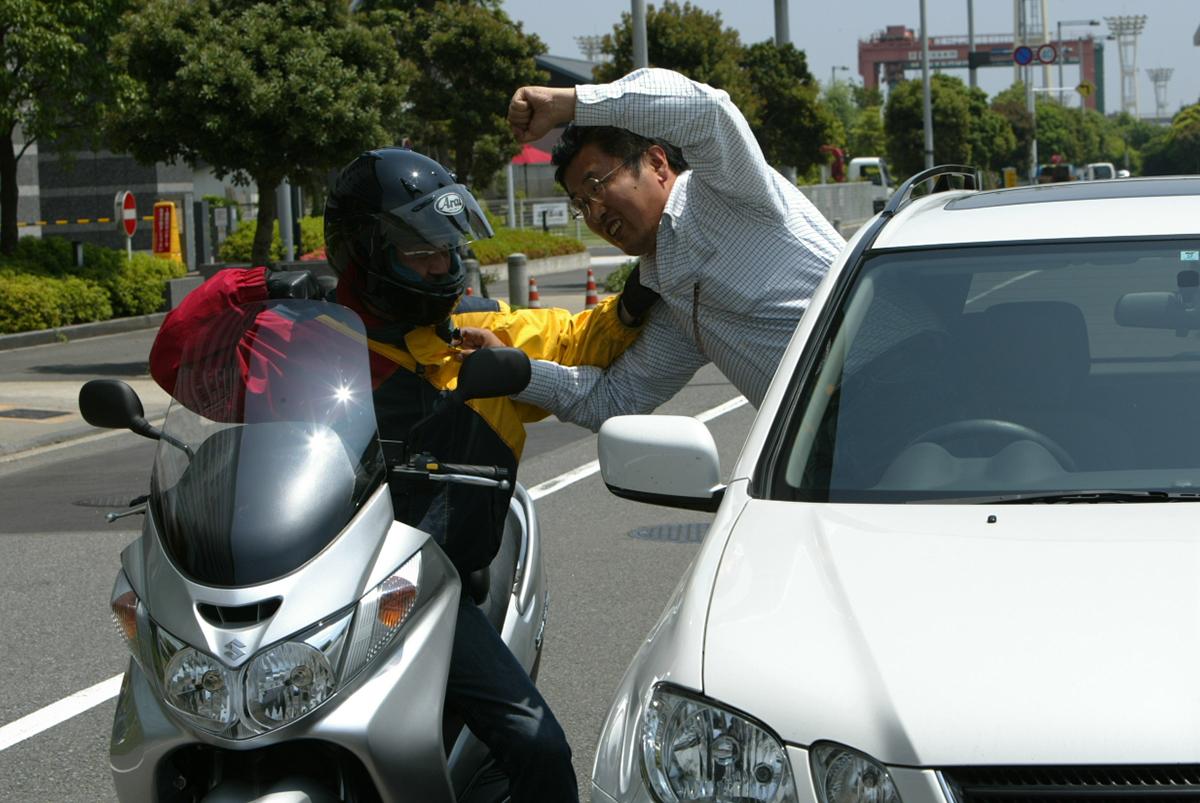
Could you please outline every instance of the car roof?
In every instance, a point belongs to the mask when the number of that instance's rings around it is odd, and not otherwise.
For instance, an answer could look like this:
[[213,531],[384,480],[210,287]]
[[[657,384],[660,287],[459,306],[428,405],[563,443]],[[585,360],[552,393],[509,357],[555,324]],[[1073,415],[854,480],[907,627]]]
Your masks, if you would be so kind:
[[1200,235],[1200,176],[1061,183],[986,191],[950,191],[918,197],[899,210],[881,230],[872,250],[980,243],[1177,235]]

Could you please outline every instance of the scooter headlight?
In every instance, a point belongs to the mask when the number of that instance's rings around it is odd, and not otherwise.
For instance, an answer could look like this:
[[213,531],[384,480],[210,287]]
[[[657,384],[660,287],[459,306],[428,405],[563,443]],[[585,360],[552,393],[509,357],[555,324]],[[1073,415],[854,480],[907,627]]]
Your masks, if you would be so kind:
[[305,643],[285,642],[270,649],[256,657],[248,667],[245,680],[247,711],[256,723],[266,728],[278,727],[302,716],[320,705],[332,694],[336,687],[335,673],[325,655],[318,649]]
[[162,675],[162,686],[167,702],[182,713],[225,726],[233,724],[238,719],[233,707],[232,693],[233,675],[229,670],[213,658],[190,647],[184,647],[173,653]]
[[646,781],[655,798],[662,803],[703,799],[715,803],[796,803],[797,797],[787,754],[778,739],[758,724],[706,700],[686,695],[669,687],[658,686],[653,691],[642,721],[642,750]]

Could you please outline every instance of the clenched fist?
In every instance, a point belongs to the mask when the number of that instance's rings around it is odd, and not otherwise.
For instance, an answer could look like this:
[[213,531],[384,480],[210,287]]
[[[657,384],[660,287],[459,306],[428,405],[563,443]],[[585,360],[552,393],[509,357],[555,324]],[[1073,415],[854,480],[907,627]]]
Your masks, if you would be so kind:
[[524,86],[515,92],[509,106],[507,119],[514,136],[519,143],[535,142],[557,126],[571,121],[574,117],[575,99],[575,88],[558,88],[535,86]]

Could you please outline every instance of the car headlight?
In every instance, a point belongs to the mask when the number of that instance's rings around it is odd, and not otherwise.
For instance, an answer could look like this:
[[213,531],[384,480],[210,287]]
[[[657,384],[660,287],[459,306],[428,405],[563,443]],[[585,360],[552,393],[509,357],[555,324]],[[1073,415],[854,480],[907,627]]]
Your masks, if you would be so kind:
[[655,686],[643,717],[641,738],[644,771],[649,788],[660,803],[704,800],[713,803],[796,803],[797,797],[788,757],[782,743],[761,725],[711,702],[670,687]]
[[886,767],[868,756],[840,745],[825,743],[814,746],[810,751],[810,759],[817,797],[820,803],[901,803],[901,798]]

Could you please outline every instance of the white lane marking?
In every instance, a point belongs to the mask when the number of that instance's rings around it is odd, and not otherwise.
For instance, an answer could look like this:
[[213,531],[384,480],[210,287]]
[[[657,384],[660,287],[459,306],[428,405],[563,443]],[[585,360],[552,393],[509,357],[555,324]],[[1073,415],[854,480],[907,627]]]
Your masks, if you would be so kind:
[[[60,724],[116,696],[119,692],[123,675],[117,675],[91,687],[49,705],[0,728],[0,752],[12,746]],[[592,461],[529,489],[530,497],[535,500],[546,496],[600,471],[598,461]],[[747,404],[745,397],[737,397],[725,403],[696,415],[697,420],[707,422]]]
[[1042,270],[1038,269],[1025,272],[984,291],[973,297],[968,299],[966,303],[968,305],[988,295],[1012,284],[1041,272]]
[[0,728],[0,752],[14,745],[66,721],[116,696],[120,690],[123,675],[119,674],[49,705]]

